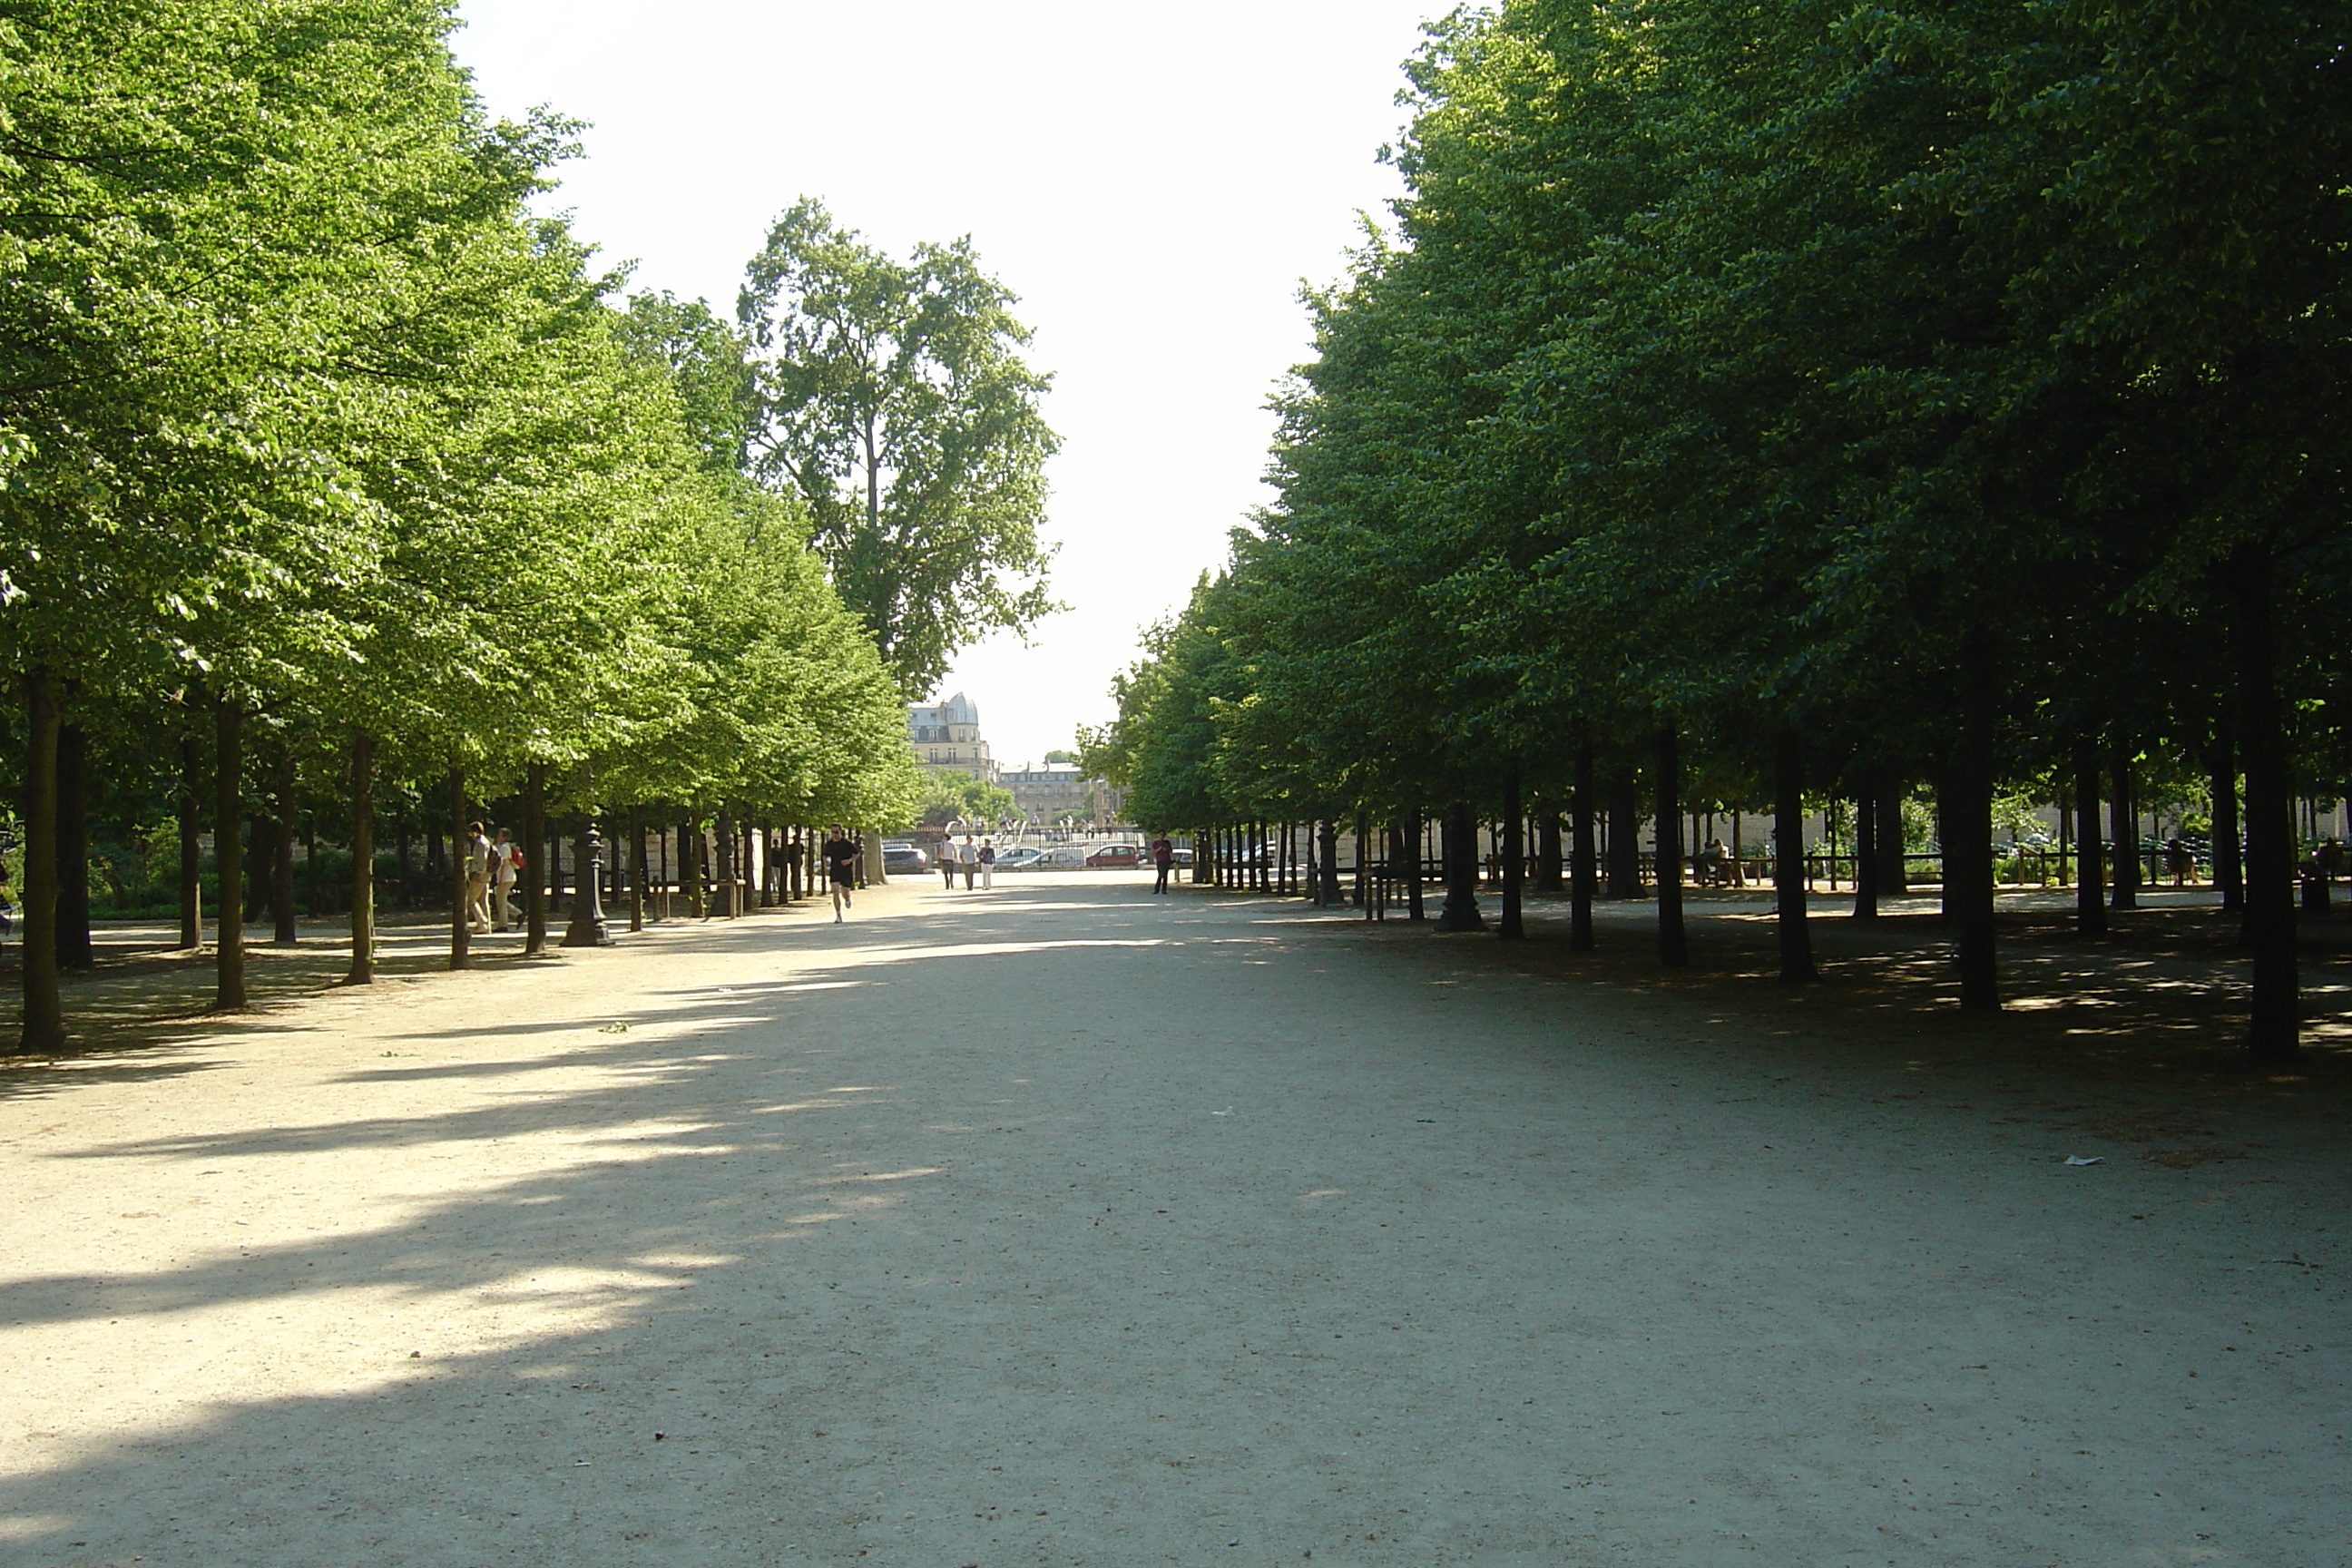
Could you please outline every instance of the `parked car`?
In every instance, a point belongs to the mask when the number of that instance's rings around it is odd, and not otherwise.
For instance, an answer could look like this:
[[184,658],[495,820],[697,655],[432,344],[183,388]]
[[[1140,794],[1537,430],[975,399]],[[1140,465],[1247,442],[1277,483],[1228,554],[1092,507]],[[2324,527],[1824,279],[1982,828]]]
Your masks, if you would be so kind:
[[1127,844],[1106,845],[1086,857],[1086,865],[1093,868],[1133,868],[1141,863],[1141,855],[1137,846]]
[[1033,846],[1021,846],[999,851],[995,866],[1001,871],[1033,868],[1047,858],[1047,850]]
[[929,870],[931,859],[919,846],[908,841],[884,841],[883,855],[886,874],[896,873],[914,874]]

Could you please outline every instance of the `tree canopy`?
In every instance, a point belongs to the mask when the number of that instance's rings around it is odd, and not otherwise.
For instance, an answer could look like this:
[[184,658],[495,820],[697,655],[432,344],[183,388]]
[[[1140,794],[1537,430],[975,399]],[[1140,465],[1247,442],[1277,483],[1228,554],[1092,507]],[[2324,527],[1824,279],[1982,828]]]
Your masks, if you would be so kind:
[[1045,585],[1049,552],[1037,535],[1045,506],[1044,462],[1059,445],[1037,406],[1050,382],[1018,357],[1030,334],[1012,313],[1016,298],[982,268],[970,239],[919,245],[902,263],[836,225],[823,204],[804,198],[779,217],[750,267],[737,310],[751,348],[751,468],[767,483],[803,500],[839,593],[863,617],[910,700],[932,690],[959,649],[992,629],[1023,629],[1053,608]]
[[2329,9],[2273,2],[2187,11],[2154,1],[1728,7],[1689,0],[1512,0],[1443,22],[1412,66],[1412,121],[1395,155],[1409,192],[1338,287],[1310,296],[1317,352],[1278,397],[1277,501],[1234,538],[1231,563],[1118,684],[1119,720],[1089,753],[1153,821],[1205,826],[1293,806],[1409,813],[1498,798],[1507,777],[1565,802],[1579,763],[1645,774],[1662,802],[1691,773],[1721,799],[1760,799],[1794,766],[1807,788],[1886,798],[1921,784],[1936,793],[1965,1002],[1996,1006],[1990,819],[1999,790],[2083,795],[2081,758],[2115,752],[2243,784],[2255,1047],[2274,1056],[2295,1045],[2290,792],[2328,792],[2347,770],[2328,701],[2344,671],[2329,626],[2346,609],[2345,291],[2347,24]]
[[141,0],[140,5],[27,0],[0,18],[0,652],[24,686],[27,1048],[54,1049],[65,1039],[56,985],[60,734],[121,770],[180,769],[153,736],[207,737],[219,784],[222,1005],[242,1005],[240,858],[250,748],[331,794],[364,758],[397,781],[454,781],[456,811],[544,776],[558,802],[604,811],[642,803],[880,823],[902,819],[919,794],[892,668],[829,580],[802,502],[760,491],[740,474],[753,389],[739,336],[703,307],[654,295],[619,303],[624,279],[525,205],[571,150],[560,118],[506,123],[486,116],[444,42],[453,18],[439,0]]

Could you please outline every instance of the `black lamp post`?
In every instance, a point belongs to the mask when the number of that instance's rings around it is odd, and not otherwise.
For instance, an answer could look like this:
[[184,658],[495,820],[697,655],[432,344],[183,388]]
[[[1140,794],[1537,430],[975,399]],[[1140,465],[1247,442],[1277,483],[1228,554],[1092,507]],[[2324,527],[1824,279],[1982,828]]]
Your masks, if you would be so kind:
[[614,941],[606,923],[601,900],[601,885],[604,858],[604,843],[593,818],[587,818],[577,842],[575,879],[578,884],[573,902],[572,919],[561,945],[570,947],[612,945]]

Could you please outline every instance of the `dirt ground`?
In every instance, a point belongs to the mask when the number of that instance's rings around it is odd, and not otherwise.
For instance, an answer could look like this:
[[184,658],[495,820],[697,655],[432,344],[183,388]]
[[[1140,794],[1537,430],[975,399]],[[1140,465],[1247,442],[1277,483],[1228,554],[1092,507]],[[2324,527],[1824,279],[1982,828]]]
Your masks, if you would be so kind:
[[2227,938],[2207,910],[2160,906],[2094,951],[2029,898],[2010,916],[2011,1014],[1980,1022],[1941,1010],[1924,908],[1865,931],[1823,921],[1829,983],[1789,993],[1759,979],[1771,934],[1756,900],[1700,900],[1692,974],[1659,976],[1636,909],[1610,910],[1598,958],[1567,954],[1549,905],[1524,945],[1196,889],[1154,899],[1139,876],[1007,877],[989,896],[908,884],[866,895],[845,926],[816,910],[654,930],[614,949],[437,973],[425,931],[373,990],[301,996],[338,967],[328,946],[257,958],[278,1003],[245,1021],[153,1020],[200,1004],[201,966],[119,952],[77,994],[104,1050],[0,1071],[0,1177],[12,1195],[0,1295],[0,1563],[35,1564],[2213,1564],[2335,1568],[2352,1561],[2345,1079],[2329,963],[2316,966],[2317,1051],[2295,1074],[2246,1073],[2231,1055]]

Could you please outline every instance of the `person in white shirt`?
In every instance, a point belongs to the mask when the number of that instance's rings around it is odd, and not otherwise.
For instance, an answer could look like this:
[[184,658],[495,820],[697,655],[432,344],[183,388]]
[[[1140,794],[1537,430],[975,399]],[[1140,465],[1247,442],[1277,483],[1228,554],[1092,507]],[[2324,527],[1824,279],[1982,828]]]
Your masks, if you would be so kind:
[[488,898],[492,848],[481,823],[471,824],[471,835],[467,847],[466,886],[467,906],[464,914],[471,932],[478,934],[488,933],[491,928]]
[[519,880],[520,855],[512,841],[510,829],[500,828],[490,849],[490,875],[493,898],[493,924],[496,931],[503,932],[514,925],[513,891]]
[[971,835],[967,833],[956,847],[957,865],[962,873],[966,889],[971,891],[973,887],[978,865],[977,850]]

